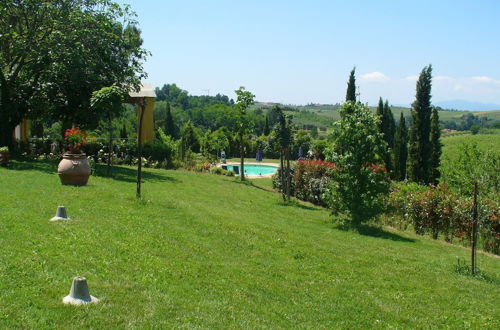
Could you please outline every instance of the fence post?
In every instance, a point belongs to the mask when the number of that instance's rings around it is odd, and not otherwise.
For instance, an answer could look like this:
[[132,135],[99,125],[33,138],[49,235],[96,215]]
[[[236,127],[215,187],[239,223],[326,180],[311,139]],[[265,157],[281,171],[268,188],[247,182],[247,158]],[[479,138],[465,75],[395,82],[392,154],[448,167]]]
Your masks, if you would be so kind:
[[477,199],[478,195],[478,184],[476,181],[474,184],[474,196],[473,209],[472,230],[472,244],[471,265],[471,271],[473,275],[476,273],[476,258],[477,236],[477,232],[478,210],[478,203]]

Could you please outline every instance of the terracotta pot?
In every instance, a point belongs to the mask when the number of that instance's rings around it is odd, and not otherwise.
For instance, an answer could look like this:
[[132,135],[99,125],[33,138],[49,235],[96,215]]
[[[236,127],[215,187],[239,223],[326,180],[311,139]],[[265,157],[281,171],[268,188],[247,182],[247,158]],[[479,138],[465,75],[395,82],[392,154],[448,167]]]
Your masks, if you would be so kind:
[[1,166],[6,167],[7,167],[10,157],[10,153],[8,152],[4,153],[0,153],[1,165]]
[[89,177],[91,173],[91,169],[85,154],[67,154],[69,153],[63,155],[63,159],[61,161],[58,166],[58,174],[63,185],[69,185],[82,186],[87,184]]

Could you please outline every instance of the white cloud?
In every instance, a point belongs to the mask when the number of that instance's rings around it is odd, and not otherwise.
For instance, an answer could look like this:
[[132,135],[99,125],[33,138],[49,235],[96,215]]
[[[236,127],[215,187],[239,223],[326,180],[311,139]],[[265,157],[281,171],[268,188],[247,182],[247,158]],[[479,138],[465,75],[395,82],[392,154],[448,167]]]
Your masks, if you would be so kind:
[[500,80],[496,80],[490,77],[486,76],[477,76],[469,78],[473,81],[481,83],[490,84],[498,86],[500,86]]
[[486,76],[477,76],[470,78],[475,81],[482,82],[488,82],[486,83],[492,82],[495,80],[491,78]]
[[455,80],[456,79],[448,76],[437,76],[433,78],[434,81],[441,82],[454,82]]
[[405,79],[403,80],[411,81],[413,82],[418,80],[419,76],[420,75],[410,75],[412,76],[408,76],[402,79]]
[[368,73],[361,75],[361,79],[368,82],[385,82],[390,80],[390,78],[382,73],[380,72],[370,72],[372,73]]

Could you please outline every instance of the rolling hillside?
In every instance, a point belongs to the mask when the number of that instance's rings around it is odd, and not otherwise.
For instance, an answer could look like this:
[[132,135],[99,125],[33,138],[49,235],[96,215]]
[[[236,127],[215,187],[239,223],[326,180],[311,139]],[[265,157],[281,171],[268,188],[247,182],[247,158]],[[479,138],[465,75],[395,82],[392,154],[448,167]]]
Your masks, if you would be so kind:
[[[472,278],[456,272],[457,261],[469,259],[469,250],[410,234],[369,228],[359,233],[340,230],[334,225],[327,210],[302,204],[283,205],[279,195],[251,183],[243,184],[232,178],[186,172],[147,169],[144,174],[143,200],[135,200],[134,168],[116,166],[113,178],[93,176],[85,188],[61,186],[55,171],[55,162],[14,162],[10,169],[0,168],[0,289],[2,300],[0,307],[0,328],[326,328],[500,328],[499,307],[500,259],[479,253],[478,265],[487,278]],[[87,277],[92,295],[101,299],[100,304],[77,308],[62,305],[61,298],[68,294],[72,278],[77,275]],[[49,223],[58,205],[65,205],[72,221],[60,223]],[[98,167],[97,174],[105,173],[104,168]]]

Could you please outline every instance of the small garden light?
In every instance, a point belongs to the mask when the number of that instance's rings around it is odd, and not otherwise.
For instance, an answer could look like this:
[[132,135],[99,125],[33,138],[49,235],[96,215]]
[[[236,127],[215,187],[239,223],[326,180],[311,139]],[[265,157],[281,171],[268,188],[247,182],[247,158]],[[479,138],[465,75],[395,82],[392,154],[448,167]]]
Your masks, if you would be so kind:
[[58,206],[56,213],[56,216],[55,216],[49,220],[52,221],[57,221],[66,220],[70,220],[70,219],[67,215],[66,208],[63,206]]
[[82,305],[99,302],[99,299],[90,295],[88,286],[86,278],[82,277],[75,277],[73,280],[69,295],[63,298],[63,303],[65,304],[78,305]]

